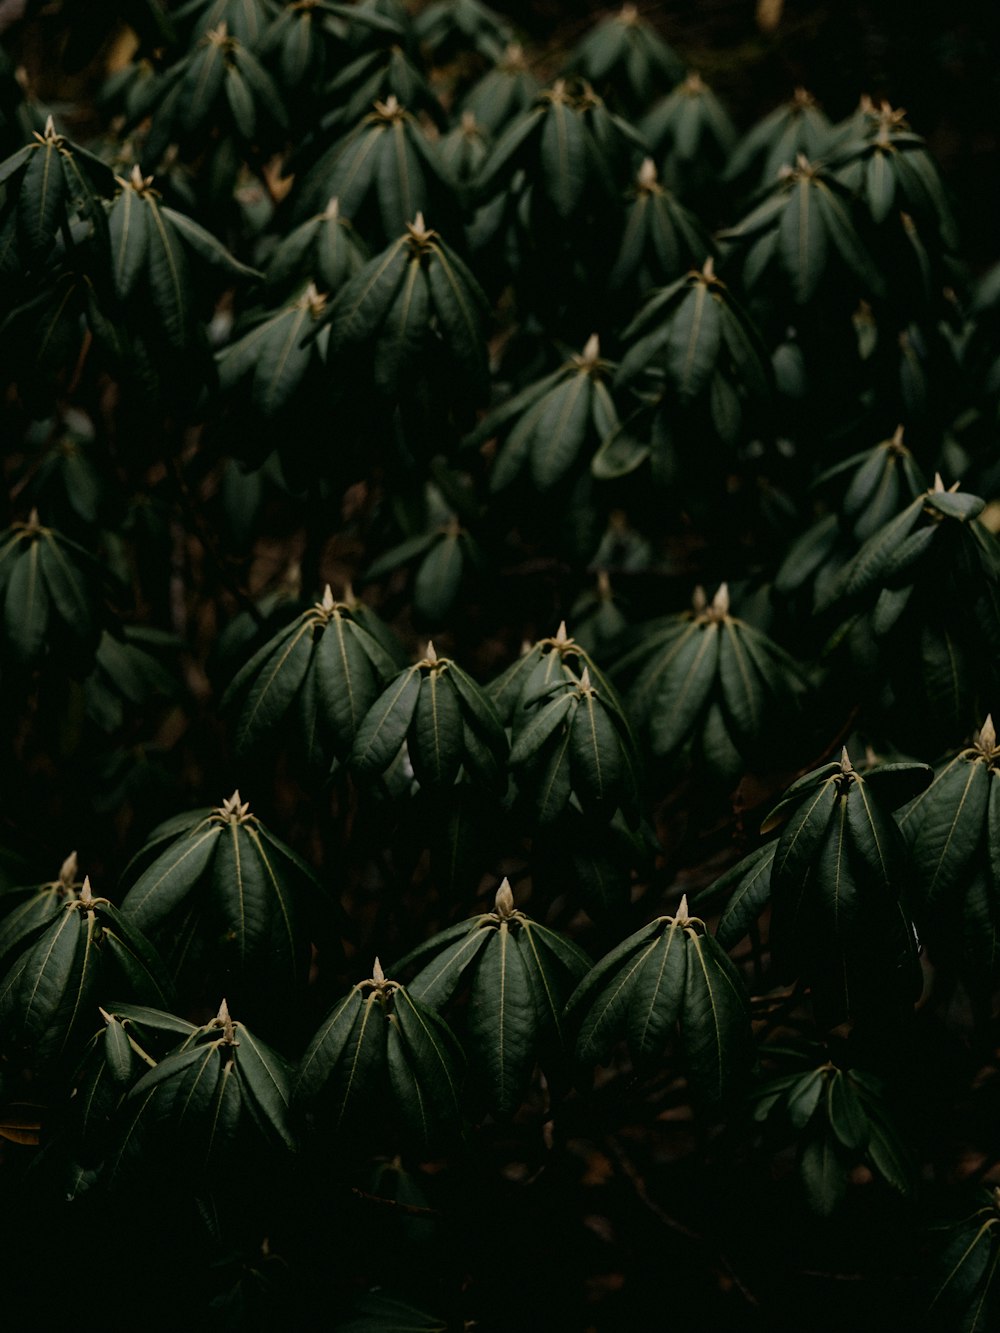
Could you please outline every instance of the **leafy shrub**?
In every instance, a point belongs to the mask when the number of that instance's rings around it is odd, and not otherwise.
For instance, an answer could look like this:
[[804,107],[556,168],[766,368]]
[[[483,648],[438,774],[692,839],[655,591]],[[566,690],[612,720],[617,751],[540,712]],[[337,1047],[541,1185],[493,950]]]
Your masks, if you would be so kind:
[[[7,504],[0,542],[0,1170],[4,1311],[12,1328],[455,1329],[885,1327],[986,1330],[998,1311],[997,985],[1000,980],[1000,751],[995,733],[1000,645],[998,270],[972,282],[963,232],[980,200],[953,198],[919,119],[850,87],[841,107],[769,84],[757,123],[708,43],[629,4],[542,44],[479,0],[133,0],[128,5],[28,0],[0,21],[0,405]],[[761,28],[782,27],[781,6],[758,5]]]

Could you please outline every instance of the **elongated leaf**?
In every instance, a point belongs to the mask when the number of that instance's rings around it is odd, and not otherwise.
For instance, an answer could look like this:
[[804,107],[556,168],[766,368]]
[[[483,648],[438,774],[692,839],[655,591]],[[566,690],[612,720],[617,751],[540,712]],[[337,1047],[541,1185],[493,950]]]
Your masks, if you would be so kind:
[[963,876],[976,852],[984,845],[990,792],[990,775],[985,763],[974,761],[953,764],[937,778],[920,802],[920,811],[911,845],[912,862],[926,904],[946,903],[957,896]]
[[675,923],[661,934],[638,975],[637,983],[632,989],[627,1011],[627,1038],[630,1055],[637,1069],[649,1068],[662,1058],[665,1046],[680,1014],[686,988],[687,952],[683,927]]
[[847,818],[851,848],[867,871],[870,884],[884,893],[888,899],[895,899],[899,894],[905,871],[905,846],[896,823],[882,808],[864,779],[852,783],[847,805]]
[[567,997],[573,987],[589,969],[590,960],[569,941],[526,918],[514,934],[514,944],[519,949],[533,994],[539,1037],[545,1039],[551,1032],[561,1049],[564,1042],[563,1014]]
[[364,1005],[360,988],[355,987],[331,1010],[310,1042],[302,1058],[293,1082],[293,1100],[303,1102],[313,1099],[328,1082],[346,1050],[353,1029]]
[[767,686],[756,669],[752,658],[746,650],[740,631],[739,623],[727,619],[721,624],[718,669],[724,709],[736,732],[736,738],[741,746],[748,747],[761,736],[764,721]]
[[398,1016],[394,1013],[388,1017],[386,1040],[386,1066],[394,1111],[407,1129],[425,1151],[429,1151],[440,1134],[440,1127],[434,1110],[429,1103],[417,1074],[410,1062],[410,1053],[401,1032]]
[[35,539],[18,553],[7,585],[4,602],[4,626],[7,640],[14,654],[22,663],[31,664],[41,655],[44,647],[50,612],[50,599],[41,569],[41,539]]
[[188,835],[177,840],[153,862],[130,889],[121,905],[122,915],[146,933],[158,926],[190,893],[208,867],[222,831],[220,824],[205,822]]
[[471,996],[468,1023],[476,1064],[484,1071],[492,1109],[501,1116],[512,1115],[520,1103],[536,1052],[536,1019],[533,990],[520,952],[513,941],[510,924],[505,919],[490,936],[486,947],[479,957]]
[[281,412],[292,398],[306,374],[313,357],[312,346],[302,346],[304,334],[311,324],[310,311],[304,303],[298,303],[284,311],[275,319],[268,322],[267,331],[256,343],[256,356],[251,393],[253,404],[264,417],[272,417]]
[[50,889],[27,898],[4,917],[0,929],[0,963],[4,962],[21,946],[26,943],[54,920],[62,909],[64,897],[55,890]]
[[751,1044],[748,999],[738,973],[728,957],[710,936],[699,935],[687,928],[687,963],[681,1021],[682,1035],[692,1082],[699,1093],[711,1104],[723,1101],[743,1075],[749,1063]]
[[165,206],[160,206],[160,214],[198,257],[212,267],[220,270],[230,276],[246,278],[263,278],[260,272],[240,262],[206,229],[184,214]]
[[242,706],[236,733],[237,750],[243,753],[275,728],[290,707],[309,667],[313,649],[313,622],[302,618],[290,635],[282,638],[279,645],[259,671]]
[[449,677],[461,702],[466,719],[471,723],[497,757],[506,757],[508,743],[499,716],[489,696],[455,662],[450,662],[447,669]]
[[394,301],[405,274],[409,257],[407,238],[400,238],[385,251],[371,260],[347,283],[330,309],[330,341],[329,350],[331,354],[345,347],[359,345],[372,337],[383,322]]
[[111,1078],[118,1086],[127,1083],[131,1076],[133,1061],[133,1051],[124,1026],[116,1019],[112,1018],[106,1026],[103,1045],[104,1060]]
[[933,779],[933,771],[928,764],[912,762],[883,763],[863,774],[864,783],[875,796],[884,810],[895,810],[925,790]]
[[235,1141],[242,1110],[242,1097],[234,1060],[231,1055],[223,1063],[210,1109],[204,1123],[204,1143],[202,1161],[204,1169],[209,1168],[215,1159],[225,1156],[232,1148]]
[[397,676],[366,714],[357,733],[350,761],[359,772],[375,776],[385,772],[402,747],[416,707],[421,685],[421,672],[414,666]]
[[572,794],[572,779],[569,749],[572,728],[568,727],[561,733],[557,733],[545,748],[539,764],[532,776],[534,799],[532,813],[539,826],[543,827],[552,823],[564,812]]
[[558,694],[548,702],[530,712],[527,719],[515,732],[510,754],[511,766],[518,766],[534,758],[563,724],[570,720],[570,714],[576,702],[573,695],[567,692]]
[[85,928],[80,911],[65,907],[63,912],[23,957],[23,966],[16,966],[0,988],[0,1012],[13,1029],[29,1041],[59,1040],[67,1030],[50,1029],[78,973],[80,938]]
[[817,611],[821,612],[841,598],[855,598],[882,579],[884,569],[893,557],[896,550],[920,518],[923,501],[918,497],[889,523],[869,539],[822,596],[817,596]]
[[859,1152],[867,1147],[871,1128],[850,1077],[838,1070],[832,1074],[827,1083],[827,1113],[830,1125],[839,1142],[851,1152]]
[[723,949],[731,949],[743,938],[760,915],[770,898],[772,869],[777,843],[771,842],[757,849],[717,880],[706,893],[713,896],[733,885],[733,891],[725,907],[716,932],[716,938]]
[[443,1019],[409,994],[406,988],[400,987],[393,995],[394,1012],[408,1053],[408,1059],[425,1101],[444,1127],[449,1129],[458,1125],[461,1118],[461,1088],[464,1075],[464,1059],[458,1043]]
[[430,547],[418,569],[413,584],[414,609],[419,616],[434,625],[439,625],[451,609],[458,594],[464,570],[464,547],[461,534],[444,531]]
[[[456,991],[466,970],[473,964],[491,937],[490,917],[482,917],[461,923],[462,933],[428,961],[407,987],[409,994],[426,1006],[436,1010],[442,1008]],[[443,944],[450,932],[445,932],[436,938]]]
[[657,756],[668,755],[688,739],[716,681],[719,646],[719,630],[716,622],[709,622],[698,626],[696,631],[680,646],[658,689],[649,724],[652,747]]
[[66,625],[72,628],[75,634],[85,639],[89,636],[96,616],[92,595],[81,573],[61,547],[61,543],[48,536],[44,536],[37,545],[42,576],[48,589],[52,606]]
[[123,299],[128,297],[145,265],[148,251],[148,212],[138,194],[132,188],[124,188],[112,207],[108,221],[112,249],[113,275],[116,290]]
[[587,151],[585,133],[581,117],[566,101],[555,100],[550,104],[543,126],[539,146],[541,177],[545,190],[561,219],[569,219],[577,209],[586,183]]
[[168,1009],[176,1003],[174,989],[161,958],[151,943],[135,924],[110,903],[103,903],[100,908],[100,918],[104,931],[104,945],[113,955],[125,980],[136,997],[141,1001]]
[[430,292],[425,272],[419,255],[412,255],[409,260],[404,277],[384,322],[376,351],[374,370],[376,387],[390,396],[396,393],[404,377],[418,357],[429,330]]
[[438,242],[433,247],[434,257],[427,270],[431,298],[446,342],[457,366],[468,378],[469,387],[476,398],[486,397],[488,378],[488,361],[484,324],[485,299],[471,275],[462,271],[455,255]]
[[108,1012],[125,1021],[156,1032],[165,1032],[187,1037],[198,1029],[192,1023],[173,1014],[143,1005],[113,1001],[108,1005]]
[[234,939],[240,968],[244,968],[268,934],[270,915],[266,883],[262,869],[249,835],[236,820],[232,819],[223,829],[212,860],[212,894]]
[[364,1112],[369,1099],[377,1087],[385,1063],[386,1020],[378,993],[373,991],[362,1001],[342,1054],[332,1073],[327,1091],[333,1115],[333,1126],[337,1131],[352,1122],[357,1123]]
[[510,124],[494,145],[476,182],[476,189],[484,198],[495,192],[514,169],[527,143],[541,127],[543,121],[547,121],[547,109],[543,106],[537,106]]
[[244,1089],[244,1101],[251,1112],[289,1149],[296,1149],[296,1141],[289,1123],[292,1069],[284,1058],[254,1035],[240,1022],[235,1027],[239,1043],[236,1049],[236,1070]]
[[827,1070],[819,1068],[800,1078],[789,1093],[786,1104],[786,1113],[793,1129],[799,1132],[803,1130],[812,1118],[827,1087]]
[[689,402],[703,392],[715,368],[721,339],[721,319],[718,300],[713,296],[707,284],[699,281],[693,283],[689,292],[678,308],[670,324],[669,335],[665,347],[666,366],[681,403]]
[[[636,991],[641,973],[656,949],[659,935],[664,928],[662,920],[653,923],[627,940],[595,969],[599,979],[594,983],[588,976],[570,999],[570,1005],[575,1011],[589,1001],[576,1044],[576,1058],[579,1063],[585,1065],[605,1062],[614,1039],[623,1035],[632,998]],[[595,996],[592,992],[602,981],[604,986]],[[620,966],[615,967],[610,960],[620,961]]]
[[162,214],[155,200],[147,195],[142,198],[148,213],[149,280],[152,300],[161,319],[164,332],[171,345],[179,350],[184,348],[190,343],[193,320],[191,280],[185,255],[174,230]]
[[530,457],[531,473],[537,489],[544,491],[553,485],[573,466],[581,451],[589,423],[591,408],[591,378],[585,371],[579,371],[551,390],[542,401],[532,436]]
[[432,669],[422,680],[408,739],[409,752],[414,774],[422,786],[441,788],[451,786],[457,777],[462,758],[462,721],[459,703],[446,672]]
[[66,205],[66,182],[60,159],[60,150],[54,143],[46,142],[34,148],[28,162],[17,197],[19,232],[30,263],[45,259],[51,251],[60,222],[64,220]]
[[794,298],[798,304],[805,305],[814,294],[823,275],[827,259],[828,239],[823,220],[818,214],[816,199],[817,188],[811,176],[804,175],[795,181],[790,195],[781,214],[778,229],[778,251],[782,265],[791,283]]
[[617,804],[622,784],[622,756],[617,730],[607,713],[600,698],[587,692],[576,707],[570,731],[570,748],[574,790],[585,810],[607,811]]
[[773,862],[772,883],[775,889],[794,888],[809,867],[823,840],[837,801],[837,789],[835,779],[831,776],[804,797],[789,820],[778,842]]
[[808,1201],[813,1210],[821,1216],[828,1217],[834,1212],[846,1193],[847,1177],[846,1167],[841,1160],[834,1137],[829,1134],[817,1134],[803,1145],[799,1159],[799,1168]]
[[318,705],[334,737],[338,756],[344,757],[349,754],[362,720],[379,695],[379,681],[370,658],[364,651],[349,622],[338,612],[329,620],[316,645],[311,668],[316,677]]

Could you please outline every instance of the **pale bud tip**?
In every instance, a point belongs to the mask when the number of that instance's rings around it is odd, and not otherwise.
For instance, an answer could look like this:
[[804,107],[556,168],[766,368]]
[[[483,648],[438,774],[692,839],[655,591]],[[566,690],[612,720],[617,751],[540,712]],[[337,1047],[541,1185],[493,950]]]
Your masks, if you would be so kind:
[[568,642],[568,634],[565,620],[562,620],[559,625],[555,638],[557,643],[564,643]]
[[648,189],[656,184],[658,176],[656,165],[654,161],[651,157],[646,157],[643,161],[638,171],[637,180],[640,187]]
[[993,750],[996,746],[996,732],[991,713],[989,714],[983,724],[979,734],[979,745],[984,750]]
[[944,492],[945,489],[941,475],[939,472],[935,472],[933,487],[934,492]]
[[712,606],[713,611],[723,616],[728,615],[730,604],[730,599],[727,582],[722,582],[719,586],[713,599]]
[[588,339],[583,348],[583,357],[586,362],[593,363],[598,360],[600,352],[599,336],[594,332]]
[[77,852],[74,850],[65,858],[60,869],[59,876],[59,881],[66,885],[70,885],[76,881],[78,873],[78,861]]
[[707,604],[707,598],[704,588],[700,585],[696,585],[692,594],[692,604],[693,610],[697,613],[701,613],[705,608]]
[[585,664],[580,680],[581,685],[585,690],[591,688],[591,682],[589,673],[589,669]]
[[324,610],[332,610],[334,603],[334,599],[330,585],[326,583],[321,604]]
[[681,922],[689,921],[688,903],[686,893],[682,897],[675,913],[674,920]]
[[88,903],[91,902],[93,898],[89,876],[84,878],[80,896],[82,902]]
[[227,1002],[224,997],[221,1002],[219,1011],[217,1016],[220,1021],[227,1023],[231,1021]]
[[375,957],[372,974],[373,980],[378,984],[385,982],[385,975],[382,966],[378,957]]
[[852,763],[845,745],[842,749],[840,764],[842,773],[847,774],[854,771]]
[[430,662],[435,662],[438,660],[438,656],[432,640],[428,640],[428,641],[425,653],[425,659]]
[[495,910],[498,915],[504,918],[511,916],[514,909],[514,897],[508,880],[505,876],[497,891],[495,898]]

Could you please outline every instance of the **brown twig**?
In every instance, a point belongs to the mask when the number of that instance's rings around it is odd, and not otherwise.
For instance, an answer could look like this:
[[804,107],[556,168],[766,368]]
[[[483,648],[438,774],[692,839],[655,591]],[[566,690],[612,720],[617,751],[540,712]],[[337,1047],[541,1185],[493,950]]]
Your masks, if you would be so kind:
[[370,1193],[357,1187],[351,1187],[351,1193],[359,1199],[369,1203],[390,1207],[400,1213],[410,1216],[437,1218],[441,1216],[440,1210],[406,1203],[390,1198]]
[[[664,1226],[697,1244],[714,1249],[711,1240],[672,1216],[649,1195],[644,1179],[613,1136],[609,1135],[605,1140],[613,1155],[632,1187],[638,1199]],[[716,1248],[715,1257],[746,1302],[755,1308],[761,1303],[739,1276],[728,1257]]]

